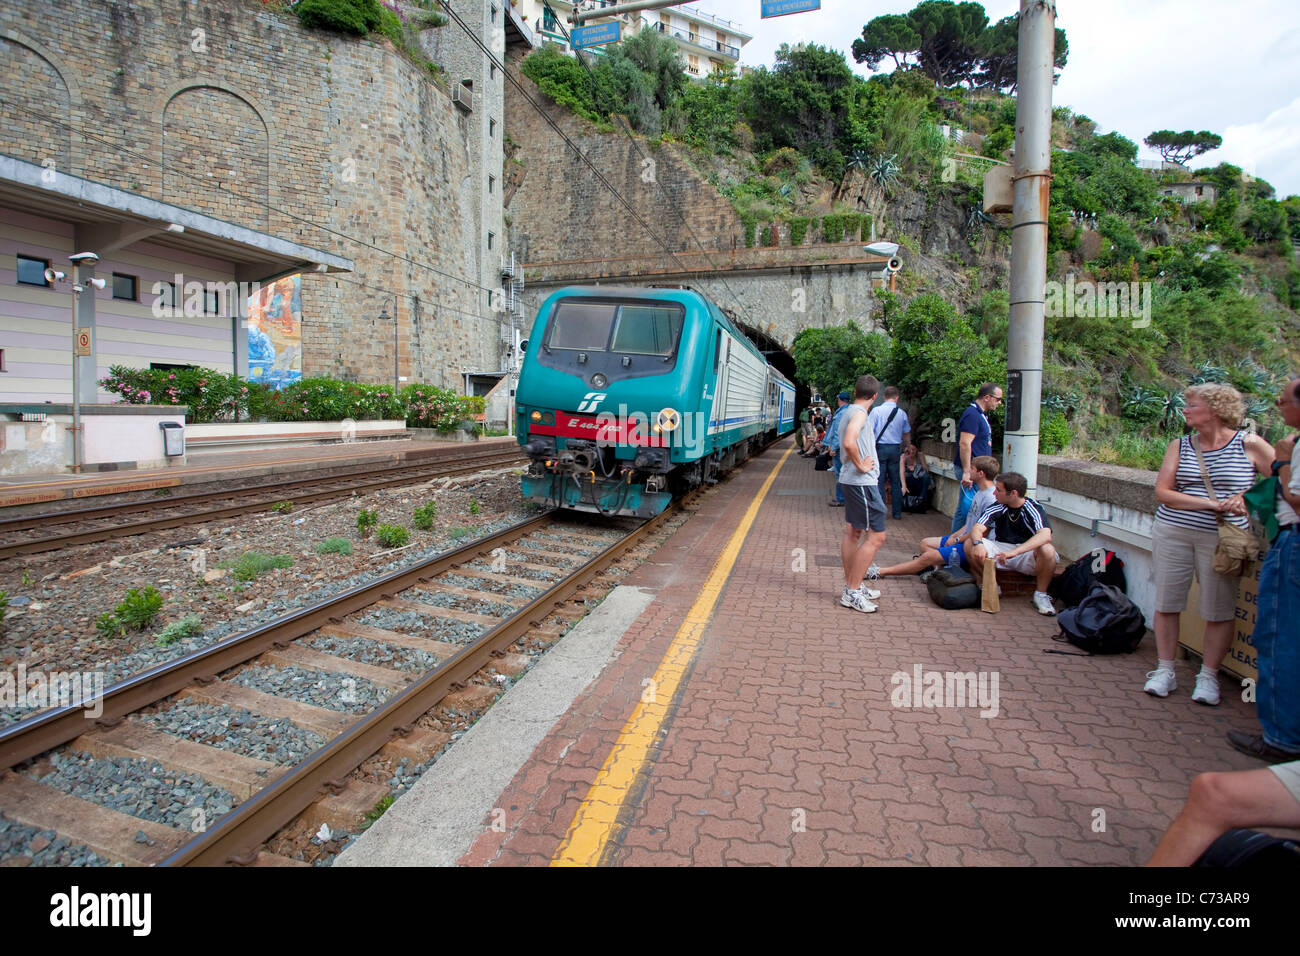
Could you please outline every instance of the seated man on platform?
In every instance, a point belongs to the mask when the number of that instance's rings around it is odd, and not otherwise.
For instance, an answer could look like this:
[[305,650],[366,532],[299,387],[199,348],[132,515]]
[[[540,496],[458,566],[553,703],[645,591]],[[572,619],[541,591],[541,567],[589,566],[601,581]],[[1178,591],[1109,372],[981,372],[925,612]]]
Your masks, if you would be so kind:
[[985,560],[991,557],[999,568],[1005,567],[1036,578],[1036,589],[1033,595],[1033,604],[1038,613],[1054,616],[1055,610],[1047,590],[1055,572],[1057,555],[1051,543],[1052,533],[1046,514],[1037,502],[1027,496],[1027,479],[1019,473],[1007,472],[996,476],[994,494],[996,503],[981,514],[964,545],[967,559],[977,580],[981,579]]
[[965,525],[959,533],[936,537],[923,538],[920,543],[921,553],[909,561],[876,570],[876,576],[904,575],[920,573],[930,568],[952,565],[968,566],[963,546],[981,515],[997,504],[995,497],[995,480],[999,473],[1000,463],[992,456],[978,456],[971,463],[978,492],[970,507]]

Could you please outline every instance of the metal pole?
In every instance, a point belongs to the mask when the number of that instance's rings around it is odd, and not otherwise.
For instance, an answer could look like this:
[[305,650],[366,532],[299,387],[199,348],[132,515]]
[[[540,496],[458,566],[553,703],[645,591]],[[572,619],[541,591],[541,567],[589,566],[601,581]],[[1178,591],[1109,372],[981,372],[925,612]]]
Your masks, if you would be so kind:
[[622,13],[684,5],[696,0],[638,0],[638,2],[631,2],[608,7],[584,11],[574,10],[569,19],[572,24],[579,25],[588,20],[616,16]]
[[74,474],[78,474],[81,466],[80,457],[80,435],[79,364],[78,347],[80,284],[80,265],[73,263],[72,291],[72,331],[73,347],[72,352],[73,380],[72,384],[73,394],[73,430],[72,453],[73,459],[72,470]]
[[398,309],[396,304],[397,300],[395,296],[393,300],[394,308],[394,382],[395,395],[399,389],[399,363],[398,340]]
[[1013,159],[1013,211],[1004,468],[1025,475],[1031,495],[1037,484],[1038,442],[1042,380],[1048,207],[1050,184],[1050,140],[1056,4],[1054,0],[1021,0],[1018,42],[1018,77],[1015,152]]

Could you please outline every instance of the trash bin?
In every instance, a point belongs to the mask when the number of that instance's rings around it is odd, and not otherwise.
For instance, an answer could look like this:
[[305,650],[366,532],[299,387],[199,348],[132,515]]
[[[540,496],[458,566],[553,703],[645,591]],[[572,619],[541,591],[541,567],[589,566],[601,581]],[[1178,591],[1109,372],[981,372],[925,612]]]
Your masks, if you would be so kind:
[[159,422],[159,426],[162,431],[164,442],[164,452],[166,457],[179,457],[184,455],[184,429],[182,424],[174,422],[165,422]]

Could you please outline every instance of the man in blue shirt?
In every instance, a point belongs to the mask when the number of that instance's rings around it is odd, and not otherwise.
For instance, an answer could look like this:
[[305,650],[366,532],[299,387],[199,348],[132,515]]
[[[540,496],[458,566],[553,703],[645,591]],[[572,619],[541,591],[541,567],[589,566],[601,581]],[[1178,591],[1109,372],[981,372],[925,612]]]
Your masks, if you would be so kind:
[[964,527],[969,507],[965,497],[965,489],[972,487],[974,479],[972,462],[975,457],[992,455],[991,426],[987,415],[1003,402],[1003,389],[994,383],[985,383],[979,390],[975,401],[966,408],[957,424],[958,438],[954,469],[954,475],[961,485],[957,508],[955,509],[950,532],[955,533]]
[[889,386],[883,391],[884,401],[870,411],[869,424],[872,429],[882,472],[880,485],[882,492],[887,481],[890,491],[890,502],[892,517],[895,521],[902,517],[902,500],[906,490],[906,485],[901,466],[901,456],[903,447],[910,443],[911,433],[910,422],[906,413],[898,406],[899,390],[894,386]]
[[841,411],[850,403],[850,394],[846,391],[842,391],[836,396],[837,408],[831,419],[826,431],[825,443],[831,454],[831,468],[836,477],[836,485],[834,494],[828,504],[832,507],[844,507],[844,498],[838,484],[842,465],[842,457],[839,452],[839,428]]

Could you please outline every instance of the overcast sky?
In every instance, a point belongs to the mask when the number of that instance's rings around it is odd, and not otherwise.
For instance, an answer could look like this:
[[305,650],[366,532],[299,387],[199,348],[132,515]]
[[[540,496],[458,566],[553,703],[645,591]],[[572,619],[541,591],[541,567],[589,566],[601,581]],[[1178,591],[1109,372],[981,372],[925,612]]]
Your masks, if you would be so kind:
[[[1223,136],[1224,146],[1195,160],[1194,168],[1229,161],[1272,183],[1280,197],[1300,193],[1300,4],[1293,0],[1238,0],[1229,4],[1196,0],[1059,0],[1057,25],[1066,31],[1070,47],[1068,63],[1054,92],[1053,101],[1095,119],[1102,132],[1117,131],[1139,144],[1140,157],[1156,159],[1158,155],[1140,144],[1143,138],[1156,129],[1205,129]],[[814,42],[843,51],[858,74],[871,76],[865,65],[852,62],[851,44],[871,17],[909,11],[917,0],[822,0],[820,10],[761,21],[759,0],[698,0],[690,6],[738,22],[755,37],[741,49],[742,64],[771,66],[780,43]],[[1017,0],[988,0],[983,4],[992,22],[1020,9]]]

